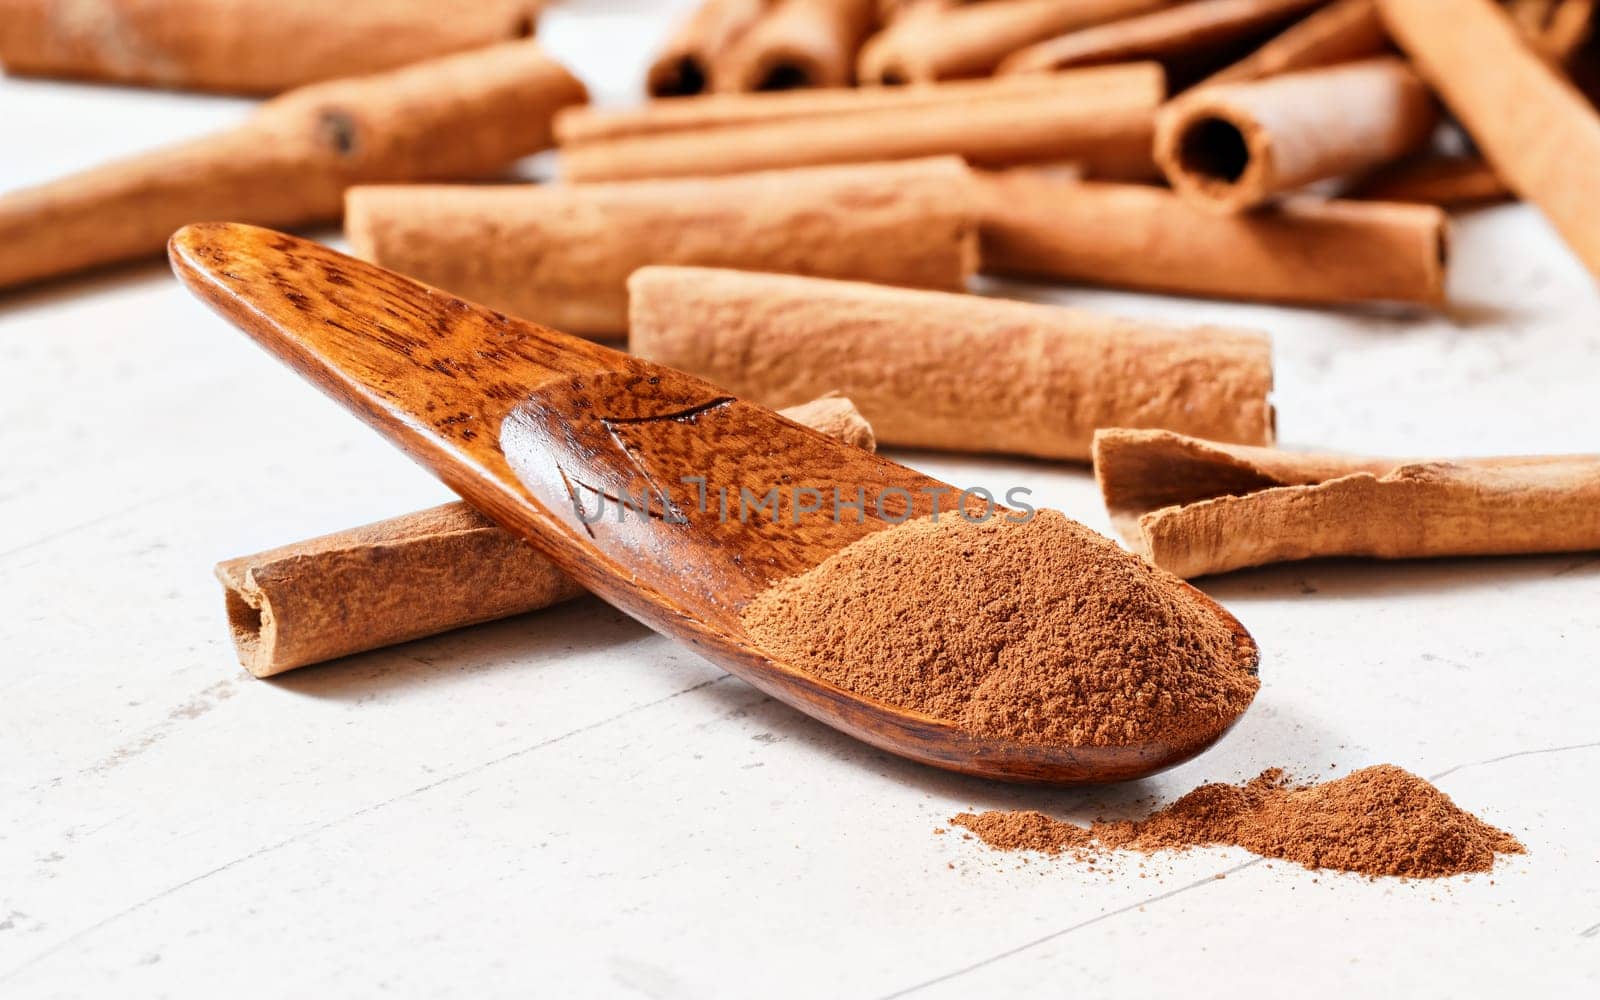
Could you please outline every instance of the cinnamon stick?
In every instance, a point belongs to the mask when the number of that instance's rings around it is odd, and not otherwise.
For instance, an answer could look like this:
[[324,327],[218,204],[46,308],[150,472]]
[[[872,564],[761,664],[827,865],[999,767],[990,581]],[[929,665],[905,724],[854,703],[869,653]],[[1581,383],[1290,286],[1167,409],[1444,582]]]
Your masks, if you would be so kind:
[[1534,48],[1557,66],[1563,66],[1582,46],[1592,31],[1596,0],[1511,0],[1505,5],[1508,15]]
[[964,2],[974,2],[974,0],[877,0],[876,6],[879,25],[887,25],[901,17],[908,15],[918,8],[929,7],[952,7]]
[[1095,471],[1115,526],[1132,547],[1152,563],[1182,577],[1195,577],[1277,562],[1329,556],[1358,556],[1384,559],[1567,552],[1600,549],[1600,455],[1430,460],[1363,458],[1298,453],[1217,443],[1162,431],[1113,429],[1097,433],[1094,444]]
[[729,92],[776,91],[817,87],[844,87],[853,83],[856,52],[876,22],[875,0],[774,0],[753,26],[713,62],[713,76],[716,89]]
[[1170,191],[1147,186],[1078,182],[1026,169],[978,177],[982,196],[981,270],[991,273],[1059,278],[1095,284],[1231,299],[1317,304],[1392,302],[1439,305],[1445,298],[1447,216],[1438,207],[1293,197],[1267,211],[1227,216],[1194,207]]
[[1221,327],[1174,327],[1022,302],[791,276],[677,267],[647,267],[630,279],[630,349],[640,356],[697,374],[737,394],[772,406],[813,396],[819,386],[837,387],[855,401],[884,445],[1084,460],[1095,428],[1127,424],[1185,430],[1243,442],[1266,443],[1272,439],[1270,343],[1264,334]]
[[1600,158],[1600,115],[1575,87],[1527,44],[1504,11],[1488,0],[1378,0],[1389,32],[1470,134],[1488,162],[1514,193],[1538,206],[1588,269],[1600,277]]
[[1564,65],[1573,59],[1593,34],[1597,0],[1555,0],[1543,30],[1535,40],[1535,46],[1558,66]]
[[585,100],[584,86],[532,42],[514,42],[437,59],[380,74],[300,88],[264,104],[247,122],[231,130],[99,167],[66,178],[0,196],[0,288],[162,251],[169,234],[187,223],[220,219],[286,227],[339,218],[344,189],[359,182],[465,178],[489,175],[552,143],[550,123],[557,108]]
[[953,290],[964,289],[977,260],[977,213],[970,170],[956,157],[901,162],[787,170],[720,177],[582,185],[452,186],[387,186],[354,188],[347,197],[346,232],[355,254],[470,299],[573,333],[592,336],[621,335],[627,328],[627,278],[636,268],[653,263],[695,264],[857,279],[881,283]]
[[[224,588],[230,629],[242,664],[256,677],[273,676],[296,668],[552,606],[582,595],[585,591],[523,539],[506,532],[465,503],[457,502],[221,563],[214,570]],[[870,428],[848,400],[835,395],[784,411],[785,416],[852,445],[872,450],[875,446]]]
[[651,96],[659,98],[684,96],[705,93],[711,86],[714,60],[731,46],[756,23],[766,8],[769,0],[704,0],[695,10],[679,24],[651,65],[647,74],[647,89]]
[[1112,21],[1171,4],[1173,0],[1012,0],[958,5],[916,5],[863,45],[858,63],[858,78],[865,83],[899,84],[988,75],[1008,55],[1025,46],[1082,27]]
[[269,94],[334,78],[375,73],[427,59],[533,35],[540,0],[492,0],[442,3],[438,0],[200,0],[6,0],[0,7],[0,61],[11,74],[67,77],[234,93]]
[[1506,199],[1510,194],[1504,183],[1481,157],[1466,155],[1436,155],[1426,154],[1396,163],[1365,178],[1347,193],[1348,197],[1381,201],[1422,203],[1451,207]]
[[1002,74],[1048,72],[1071,67],[1143,59],[1160,59],[1181,85],[1198,77],[1197,68],[1209,72],[1235,52],[1247,51],[1251,44],[1273,33],[1327,0],[1196,0],[1118,20],[1085,27],[1016,51],[1003,60],[996,71]]
[[567,180],[586,181],[721,174],[787,167],[891,160],[955,154],[975,165],[995,166],[1038,162],[1075,161],[1097,176],[1140,177],[1152,174],[1153,88],[1134,84],[1064,100],[1050,92],[996,90],[990,96],[947,104],[921,103],[835,115],[778,120],[731,128],[707,127],[625,137],[570,146],[562,149],[562,171]]
[[1249,55],[1208,78],[1206,84],[1255,80],[1294,71],[1349,62],[1381,54],[1386,47],[1387,37],[1373,0],[1337,0],[1292,25]]
[[1239,212],[1318,181],[1362,173],[1422,149],[1427,144],[1439,119],[1433,100],[1421,79],[1400,59],[1384,56],[1357,62],[1290,73],[1259,80],[1200,87],[1166,106],[1156,119],[1155,158],[1175,190],[1198,206],[1220,212]]
[[558,113],[554,130],[559,144],[564,147],[624,137],[698,129],[721,128],[861,113],[939,107],[948,108],[991,99],[1025,94],[1050,95],[1063,103],[1102,100],[1112,95],[1153,108],[1166,98],[1165,77],[1159,64],[1148,62],[1082,69],[1058,73],[956,81],[901,88],[839,88],[741,94],[713,94],[653,101],[634,107],[573,106]]

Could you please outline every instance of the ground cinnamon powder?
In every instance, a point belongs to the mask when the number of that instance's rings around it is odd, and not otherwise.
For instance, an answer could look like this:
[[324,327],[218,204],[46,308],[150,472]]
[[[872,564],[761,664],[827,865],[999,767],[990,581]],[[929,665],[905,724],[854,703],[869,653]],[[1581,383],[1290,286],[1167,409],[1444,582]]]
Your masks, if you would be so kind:
[[1262,856],[1289,860],[1314,869],[1335,869],[1375,876],[1438,877],[1491,870],[1498,855],[1526,853],[1517,839],[1458,808],[1449,797],[1423,779],[1390,764],[1363,769],[1329,783],[1292,786],[1280,769],[1270,769],[1244,785],[1205,784],[1141,821],[1097,822],[1086,828],[1032,811],[964,813],[951,819],[997,849],[1068,853],[1086,859],[1117,850],[1151,853],[1212,845],[1238,845]]
[[1260,685],[1244,666],[1233,632],[1182,583],[1055,511],[1041,511],[1024,522],[999,515],[978,523],[953,513],[908,522],[857,541],[803,575],[781,581],[750,604],[742,617],[750,636],[766,653],[859,694],[949,721],[974,734],[1042,745],[1107,746],[1161,742],[1179,745],[1240,715]]

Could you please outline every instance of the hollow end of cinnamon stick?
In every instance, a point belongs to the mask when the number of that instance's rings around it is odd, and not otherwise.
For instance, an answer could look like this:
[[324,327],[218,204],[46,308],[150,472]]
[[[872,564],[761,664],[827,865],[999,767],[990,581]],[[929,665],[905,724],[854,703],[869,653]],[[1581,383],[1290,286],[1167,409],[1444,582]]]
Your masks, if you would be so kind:
[[1182,119],[1166,142],[1168,149],[1165,160],[1172,165],[1168,174],[1182,177],[1182,187],[1200,196],[1197,203],[1221,210],[1239,210],[1262,201],[1266,193],[1264,181],[1271,152],[1266,140],[1252,122],[1231,114],[1224,108]]
[[709,87],[710,69],[705,59],[697,53],[679,53],[655,63],[649,73],[647,84],[650,95],[655,98],[666,98],[697,95],[705,92]]
[[1154,157],[1175,189],[1202,207],[1224,212],[1242,212],[1281,194],[1325,180],[1358,175],[1411,154],[1426,146],[1438,121],[1437,108],[1422,81],[1399,59],[1380,57],[1337,66],[1312,69],[1259,80],[1205,86],[1164,107],[1157,120]]
[[275,622],[268,607],[259,592],[249,588],[244,576],[236,572],[233,563],[223,563],[216,566],[216,574],[224,590],[225,610],[229,628],[241,664],[255,677],[271,676],[274,659]]
[[683,97],[706,93],[713,88],[717,59],[751,29],[766,10],[768,0],[705,0],[677,26],[647,70],[646,89],[653,98]]

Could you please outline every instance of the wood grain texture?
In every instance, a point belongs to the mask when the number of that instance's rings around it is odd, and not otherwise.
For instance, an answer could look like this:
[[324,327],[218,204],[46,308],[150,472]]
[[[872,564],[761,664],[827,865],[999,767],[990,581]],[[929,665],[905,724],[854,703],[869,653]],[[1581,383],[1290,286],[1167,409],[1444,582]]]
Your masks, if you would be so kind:
[[[230,629],[240,661],[256,677],[269,677],[317,663],[544,608],[581,596],[584,590],[522,538],[509,533],[465,503],[459,501],[221,562],[214,571],[223,587]],[[785,416],[859,448],[875,449],[871,428],[847,399],[833,395],[782,411]]]
[[[1066,783],[1119,780],[1153,772],[1196,754],[1222,732],[1190,746],[1138,746],[1103,750],[1031,747],[972,737],[938,720],[871,702],[772,661],[746,641],[738,610],[775,579],[808,569],[847,543],[912,515],[927,514],[945,484],[812,431],[690,376],[455,299],[437,290],[294,237],[246,226],[210,224],[184,228],[171,241],[173,268],[192,291],[430,470],[476,508],[530,541],[578,582],[653,628],[679,640],[778,699],[880,748],[940,767],[1000,778]],[[722,519],[712,505],[700,508],[674,487],[685,477],[704,477],[712,490],[748,488],[761,494],[775,486],[861,487],[869,496],[863,519],[821,517],[787,523],[793,504],[779,504],[779,521]],[[626,492],[645,499],[649,515],[585,524],[573,502]],[[1246,632],[1217,607],[1239,637],[1240,666],[1253,670],[1257,653]]]

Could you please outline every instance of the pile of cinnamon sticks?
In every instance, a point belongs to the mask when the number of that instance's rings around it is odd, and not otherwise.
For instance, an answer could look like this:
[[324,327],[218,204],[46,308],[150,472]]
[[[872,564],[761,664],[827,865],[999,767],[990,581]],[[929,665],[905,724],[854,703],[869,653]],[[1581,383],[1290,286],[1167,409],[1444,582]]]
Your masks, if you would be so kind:
[[[1600,117],[1580,85],[1599,78],[1592,0],[706,0],[669,37],[645,77],[652,100],[631,108],[589,108],[584,85],[537,44],[534,0],[441,3],[436,0],[111,0],[87,7],[58,0],[0,0],[0,59],[9,71],[276,96],[235,129],[0,197],[0,288],[157,253],[178,226],[215,219],[295,227],[340,219],[355,254],[476,301],[581,335],[627,339],[631,349],[854,442],[1094,462],[1117,527],[1146,558],[1188,576],[1329,553],[1399,557],[1600,548],[1600,460],[1555,458],[1468,461],[1349,459],[1275,451],[1270,338],[1246,329],[1170,326],[968,294],[976,272],[1244,300],[1437,308],[1447,304],[1448,208],[1515,196],[1535,204],[1591,272],[1600,272]],[[464,506],[453,505],[220,564],[241,658],[259,676],[558,602],[579,591],[538,555]],[[556,147],[560,183],[497,183],[521,156]]]

